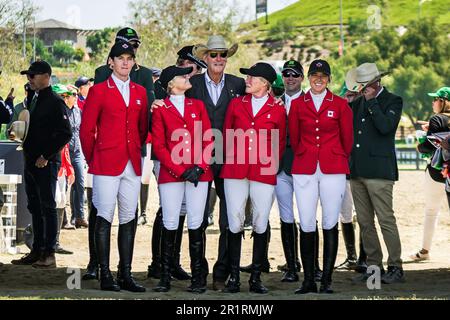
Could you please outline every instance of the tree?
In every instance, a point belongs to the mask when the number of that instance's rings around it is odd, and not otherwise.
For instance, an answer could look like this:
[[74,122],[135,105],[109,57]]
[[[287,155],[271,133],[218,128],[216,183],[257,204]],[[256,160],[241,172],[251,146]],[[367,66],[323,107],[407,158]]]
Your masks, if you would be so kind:
[[114,36],[115,30],[112,28],[106,28],[98,32],[93,35],[87,37],[87,41],[86,45],[91,49],[91,52],[93,56],[97,56],[99,54],[103,53],[104,49],[109,47],[109,46],[112,41],[112,37]]
[[404,59],[405,64],[395,69],[392,76],[393,80],[392,86],[392,90],[403,98],[403,113],[407,115],[411,122],[412,122],[418,130],[421,126],[417,124],[417,120],[428,120],[432,114],[432,110],[431,106],[432,100],[427,94],[429,92],[434,92],[440,87],[444,85],[443,79],[433,70],[425,66],[421,57],[411,55],[407,55]]
[[53,55],[55,59],[59,60],[60,63],[67,63],[71,62],[71,61],[75,55],[75,50],[72,46],[72,45],[64,41],[56,41],[53,46]]

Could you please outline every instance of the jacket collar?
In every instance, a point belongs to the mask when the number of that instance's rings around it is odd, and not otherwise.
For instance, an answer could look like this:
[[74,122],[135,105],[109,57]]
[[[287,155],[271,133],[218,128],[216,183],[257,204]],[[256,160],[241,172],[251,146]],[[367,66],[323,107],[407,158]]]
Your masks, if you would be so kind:
[[245,109],[250,117],[255,119],[259,117],[272,110],[272,108],[275,104],[275,99],[269,93],[269,95],[268,99],[264,105],[254,117],[253,112],[253,111],[251,103],[252,97],[251,93],[246,95],[242,97],[242,102],[244,103]]
[[308,108],[310,108],[313,112],[321,114],[324,110],[328,109],[332,104],[334,100],[334,95],[327,87],[327,92],[321,106],[320,107],[318,113],[317,111],[314,104],[311,94],[310,90],[305,94],[303,96],[303,100],[306,104]]
[[177,116],[185,121],[189,110],[188,111],[188,107],[193,105],[193,102],[191,98],[185,97],[184,106],[185,108],[184,113],[184,117],[182,116],[178,110],[173,104],[170,100],[170,96],[169,96],[164,99],[164,108],[168,109],[173,115]]

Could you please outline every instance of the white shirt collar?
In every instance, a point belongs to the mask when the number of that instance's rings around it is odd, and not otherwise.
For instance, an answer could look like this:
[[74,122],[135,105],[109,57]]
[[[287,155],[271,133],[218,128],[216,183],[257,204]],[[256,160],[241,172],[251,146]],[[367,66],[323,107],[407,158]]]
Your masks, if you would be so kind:
[[113,72],[112,75],[111,73],[112,78],[116,84],[118,86],[122,86],[120,87],[126,86],[130,84],[130,78],[129,76],[127,81],[123,81],[118,78]]
[[377,99],[378,97],[384,89],[384,87],[382,86],[380,91],[379,92],[376,96]]
[[206,81],[210,84],[219,85],[223,84],[225,79],[225,74],[223,74],[221,79],[219,83],[217,84],[210,78],[207,71],[206,70],[205,75]]

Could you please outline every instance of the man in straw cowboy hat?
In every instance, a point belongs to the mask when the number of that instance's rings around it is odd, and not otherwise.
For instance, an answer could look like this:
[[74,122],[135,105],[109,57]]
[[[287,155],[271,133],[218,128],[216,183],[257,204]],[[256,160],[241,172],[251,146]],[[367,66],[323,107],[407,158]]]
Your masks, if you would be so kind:
[[[367,255],[367,266],[374,265],[381,269],[383,283],[389,284],[404,281],[401,256],[401,244],[393,208],[393,187],[398,178],[398,172],[395,148],[395,135],[401,116],[403,104],[402,98],[388,91],[381,83],[381,78],[388,73],[380,72],[375,63],[365,63],[357,67],[355,75],[355,81],[361,85],[362,96],[349,104],[353,108],[354,120],[354,144],[350,162],[351,170],[351,186],[358,222],[361,229],[364,249]],[[380,226],[383,238],[388,250],[388,270],[385,274],[383,267],[383,255],[374,220],[376,214]],[[364,273],[354,279],[354,281],[365,281],[371,274]]]
[[[244,79],[225,73],[225,70],[228,59],[234,55],[238,48],[238,44],[233,44],[230,48],[226,43],[224,38],[219,35],[213,35],[209,37],[206,45],[198,45],[194,47],[193,52],[197,58],[206,62],[207,66],[207,71],[203,74],[193,76],[190,80],[193,87],[186,94],[188,97],[200,99],[204,102],[211,122],[212,128],[222,131],[226,112],[228,105],[233,98],[245,94],[246,85]],[[216,163],[213,163],[211,168],[214,174],[214,183],[217,194],[220,200],[220,216],[219,220],[220,232],[218,253],[218,257],[213,269],[213,289],[217,290],[222,289],[230,273],[229,266],[227,244],[227,236],[228,222],[226,208],[224,189],[224,180],[219,176],[223,161],[221,158],[223,153],[222,145],[216,143],[215,150]],[[208,226],[209,205],[208,207],[210,192],[209,193],[205,213],[204,229]],[[204,272],[204,282],[208,273],[208,265],[205,259],[203,264]],[[212,183],[209,183],[210,190]]]

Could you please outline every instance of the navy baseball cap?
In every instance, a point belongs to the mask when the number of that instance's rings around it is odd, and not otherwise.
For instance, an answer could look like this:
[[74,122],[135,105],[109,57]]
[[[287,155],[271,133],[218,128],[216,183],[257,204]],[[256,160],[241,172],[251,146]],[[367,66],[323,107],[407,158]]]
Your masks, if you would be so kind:
[[185,68],[174,66],[170,66],[162,70],[161,74],[158,80],[164,90],[167,90],[168,83],[174,78],[177,76],[185,75],[189,74],[193,71],[192,67]]
[[308,72],[308,76],[309,76],[314,73],[319,72],[321,72],[329,76],[331,75],[331,70],[330,66],[327,61],[319,59],[315,60],[310,64],[310,66]]
[[109,57],[112,58],[121,56],[123,54],[128,54],[135,58],[135,53],[133,47],[127,42],[123,41],[119,41],[115,43],[111,49],[110,54],[109,52]]
[[277,79],[277,75],[275,70],[270,64],[261,62],[257,63],[250,68],[240,68],[240,71],[242,74],[257,77],[261,77],[265,79],[271,84]]
[[83,76],[81,76],[76,80],[74,85],[78,88],[82,87],[80,86],[86,85],[90,82],[94,82],[94,78],[90,78]]
[[198,66],[205,69],[207,68],[207,65],[203,60],[199,59],[193,55],[193,50],[194,46],[190,45],[192,46],[186,46],[177,52],[177,56],[178,55],[180,59],[187,60],[188,60],[194,63]]

